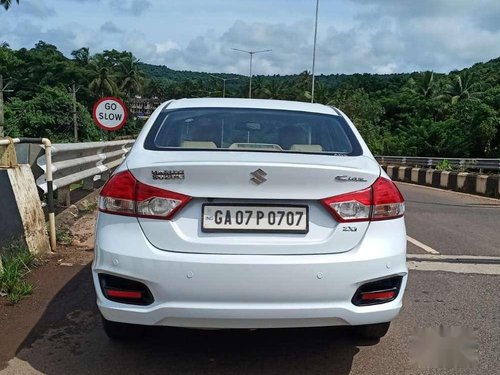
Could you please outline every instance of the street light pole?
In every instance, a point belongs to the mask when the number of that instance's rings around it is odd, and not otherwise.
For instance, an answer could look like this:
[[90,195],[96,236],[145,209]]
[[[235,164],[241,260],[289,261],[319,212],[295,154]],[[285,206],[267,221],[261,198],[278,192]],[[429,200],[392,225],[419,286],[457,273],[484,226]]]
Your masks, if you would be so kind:
[[250,65],[249,84],[249,98],[253,97],[252,96],[252,80],[253,74],[252,70],[253,62],[253,57],[255,54],[269,52],[273,51],[270,49],[266,50],[250,51],[249,51],[233,48],[231,49],[233,50],[249,54],[250,58]]
[[311,99],[311,103],[314,103],[315,91],[315,70],[316,56],[317,34],[318,24],[319,4],[319,0],[317,0],[316,3],[316,9],[315,26],[314,39],[313,48],[313,52],[312,73],[312,80]]
[[223,82],[223,98],[225,98],[226,90],[226,81],[237,80],[240,78],[224,78],[213,75],[209,75],[212,77],[216,79],[222,80]]
[[254,53],[250,53],[250,72],[249,89],[249,98],[253,97],[252,96],[252,80],[253,74],[252,70],[253,62],[253,57]]
[[77,112],[77,107],[76,94],[79,90],[79,87],[77,90],[73,81],[71,88],[70,86],[69,90],[72,94],[73,114],[73,118],[74,138],[74,143],[78,142],[78,131]]
[[2,73],[1,75],[0,73],[0,137],[4,137],[4,95],[3,97],[4,92],[11,92],[14,90],[7,90],[9,83],[7,83],[4,87],[3,77]]

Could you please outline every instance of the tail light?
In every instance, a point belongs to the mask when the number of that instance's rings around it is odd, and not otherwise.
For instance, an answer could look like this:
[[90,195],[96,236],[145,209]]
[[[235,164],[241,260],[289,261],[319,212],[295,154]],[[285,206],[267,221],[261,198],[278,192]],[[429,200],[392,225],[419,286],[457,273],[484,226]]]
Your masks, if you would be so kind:
[[191,200],[191,197],[152,186],[144,184],[136,180],[129,170],[114,175],[106,184],[103,188],[100,194],[99,205],[99,211],[107,213],[129,216],[169,220],[183,207]]
[[405,208],[404,203],[404,199],[400,192],[394,183],[386,178],[379,177],[372,186],[366,189],[324,199],[321,202],[332,214],[339,222],[354,222],[374,220],[384,220],[397,218],[403,216]]

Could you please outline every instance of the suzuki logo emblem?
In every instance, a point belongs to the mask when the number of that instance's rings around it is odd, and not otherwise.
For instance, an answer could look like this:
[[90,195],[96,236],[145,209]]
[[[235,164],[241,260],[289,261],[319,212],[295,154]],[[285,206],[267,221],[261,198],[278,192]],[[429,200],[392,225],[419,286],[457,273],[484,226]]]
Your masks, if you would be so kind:
[[255,171],[250,173],[251,177],[252,176],[250,180],[251,181],[258,185],[262,184],[263,182],[267,181],[266,177],[264,176],[267,176],[267,173],[261,169],[259,169]]

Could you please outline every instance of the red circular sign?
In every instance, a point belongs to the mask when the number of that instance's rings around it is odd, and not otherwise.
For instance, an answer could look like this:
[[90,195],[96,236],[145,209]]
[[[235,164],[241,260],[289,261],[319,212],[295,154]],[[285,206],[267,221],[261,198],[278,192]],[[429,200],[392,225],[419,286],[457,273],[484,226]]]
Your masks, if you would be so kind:
[[100,99],[94,104],[93,111],[93,118],[95,122],[101,129],[109,131],[117,131],[125,125],[128,115],[127,109],[124,103],[121,99],[114,97],[105,97]]

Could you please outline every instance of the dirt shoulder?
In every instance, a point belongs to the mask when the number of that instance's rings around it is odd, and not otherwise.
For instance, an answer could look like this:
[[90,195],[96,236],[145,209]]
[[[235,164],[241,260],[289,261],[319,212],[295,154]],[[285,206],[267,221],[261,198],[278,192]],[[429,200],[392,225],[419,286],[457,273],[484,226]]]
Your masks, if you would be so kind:
[[5,367],[7,362],[14,357],[21,344],[26,341],[33,329],[39,322],[51,302],[71,280],[81,274],[84,269],[88,268],[93,258],[93,247],[96,212],[96,194],[92,193],[87,198],[72,206],[60,214],[57,218],[59,241],[57,251],[44,259],[39,267],[35,268],[26,276],[26,280],[35,287],[32,294],[15,305],[9,305],[5,298],[0,298],[0,370]]

